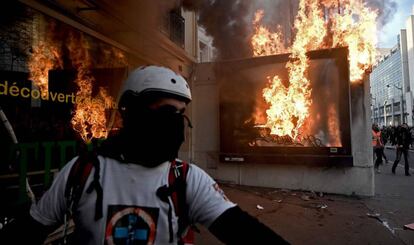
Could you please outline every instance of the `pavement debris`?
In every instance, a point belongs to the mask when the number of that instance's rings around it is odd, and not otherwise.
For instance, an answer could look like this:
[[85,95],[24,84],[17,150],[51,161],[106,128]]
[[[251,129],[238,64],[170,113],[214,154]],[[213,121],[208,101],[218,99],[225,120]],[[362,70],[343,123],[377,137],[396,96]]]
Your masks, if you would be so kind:
[[263,210],[265,208],[259,205],[257,205],[256,208],[260,210]]
[[408,224],[404,225],[404,229],[414,230],[414,223],[410,223],[412,224]]
[[301,199],[306,201],[310,201],[310,197],[307,195],[303,194],[301,197]]
[[395,230],[391,227],[387,221],[380,220],[379,218],[378,218],[381,222],[383,226],[387,228],[392,234],[395,234]]
[[380,214],[378,213],[367,213],[366,215],[369,217],[378,219],[380,216]]
[[325,204],[320,204],[316,207],[323,209],[326,209],[328,206]]

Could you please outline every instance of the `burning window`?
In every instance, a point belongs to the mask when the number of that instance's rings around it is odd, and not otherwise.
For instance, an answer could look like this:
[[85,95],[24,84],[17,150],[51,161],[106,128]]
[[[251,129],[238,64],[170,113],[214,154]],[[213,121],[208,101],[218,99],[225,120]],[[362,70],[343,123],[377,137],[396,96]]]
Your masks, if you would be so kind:
[[[59,21],[44,15],[20,3],[14,3],[12,15],[2,19],[1,46],[3,51],[0,62],[1,81],[0,102],[11,122],[16,123],[37,124],[43,121],[50,126],[61,119],[66,119],[63,126],[73,129],[80,138],[87,142],[94,138],[105,138],[108,133],[109,113],[114,111],[118,87],[125,75],[127,63],[124,53],[120,50]],[[41,118],[35,122],[31,120],[21,119],[26,114]],[[20,135],[20,141],[25,141],[26,134],[22,134],[16,129],[16,133]],[[55,118],[55,115],[66,114],[65,118]],[[32,125],[23,125],[28,128],[37,129]],[[11,110],[12,104],[21,105]],[[45,111],[45,117],[40,115]]]
[[[310,158],[332,157],[333,156],[351,159],[349,94],[350,86],[348,64],[348,53],[346,48],[342,48],[307,52],[309,65],[307,78],[310,82],[309,87],[292,87],[286,65],[289,60],[289,54],[263,57],[222,63],[217,71],[220,83],[220,108],[221,150],[224,161],[241,160],[262,158],[269,154],[273,157],[298,156]],[[303,103],[308,103],[306,109]]]
[[[126,75],[128,66],[124,52],[117,48],[16,1],[12,1],[0,11],[0,108],[10,123],[10,127],[4,123],[0,126],[0,156],[1,163],[0,174],[20,174],[19,186],[25,186],[26,170],[35,184],[43,181],[46,186],[52,182],[50,170],[60,168],[77,153],[79,143],[107,137],[116,118],[116,99],[119,87]],[[11,183],[19,182],[14,179],[2,179],[0,193],[4,196],[9,195],[14,200],[10,193],[14,191],[6,188]],[[20,196],[25,197],[24,188],[20,188]],[[45,170],[45,176],[41,175],[39,170]],[[6,180],[11,182],[5,184]]]
[[349,84],[360,82],[375,60],[375,32],[377,13],[362,1],[313,1],[301,0],[293,26],[292,40],[286,40],[280,26],[266,27],[261,24],[265,14],[263,10],[257,11],[252,22],[253,33],[250,40],[253,57],[264,56],[268,57],[239,61],[220,63],[219,77],[222,85],[221,94],[221,142],[222,160],[227,161],[257,161],[268,156],[281,158],[289,155],[289,161],[295,158],[310,162],[312,158],[321,163],[334,156],[352,164],[350,137]]

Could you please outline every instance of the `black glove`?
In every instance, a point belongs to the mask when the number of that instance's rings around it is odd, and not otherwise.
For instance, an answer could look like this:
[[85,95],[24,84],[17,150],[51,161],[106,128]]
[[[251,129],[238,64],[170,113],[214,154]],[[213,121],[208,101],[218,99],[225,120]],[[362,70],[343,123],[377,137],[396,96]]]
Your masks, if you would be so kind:
[[227,210],[217,218],[209,228],[210,232],[225,244],[233,244],[237,245],[244,244],[290,244],[268,227],[253,217],[236,206]]

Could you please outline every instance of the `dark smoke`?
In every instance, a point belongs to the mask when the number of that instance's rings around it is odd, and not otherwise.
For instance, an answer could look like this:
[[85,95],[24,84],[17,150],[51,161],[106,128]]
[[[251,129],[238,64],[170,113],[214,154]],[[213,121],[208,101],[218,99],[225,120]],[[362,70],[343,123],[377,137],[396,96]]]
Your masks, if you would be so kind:
[[[164,6],[162,9],[170,8],[172,2],[174,6],[182,5],[185,9],[197,12],[199,17],[198,23],[206,29],[207,34],[213,38],[213,45],[218,50],[218,60],[245,58],[253,56],[250,45],[250,39],[253,29],[252,22],[254,13],[259,9],[265,9],[265,15],[262,21],[267,27],[276,28],[279,24],[284,35],[287,46],[292,43],[292,26],[298,10],[299,0],[200,0],[175,0],[177,1],[160,1],[163,2],[169,2],[169,6]],[[391,20],[397,9],[397,4],[395,0],[365,0],[369,8],[378,10],[378,22],[382,27]]]
[[367,5],[373,9],[377,9],[378,13],[378,23],[382,26],[383,26],[392,19],[393,16],[397,10],[397,4],[398,3],[393,0],[367,0]]
[[249,42],[249,34],[251,31],[251,26],[250,21],[247,17],[249,16],[251,7],[253,1],[237,0],[183,0],[183,7],[189,10],[195,10],[198,14],[198,23],[205,28],[208,34],[213,37],[213,45],[218,51],[218,59],[232,59],[250,57],[251,53]]
[[257,0],[253,1],[249,0],[181,0],[182,6],[186,9],[198,12],[198,23],[206,29],[207,34],[213,38],[213,46],[218,50],[217,59],[222,60],[244,58],[253,56],[250,44],[250,40],[253,29],[252,21],[255,13],[259,8],[265,10],[265,14],[262,23],[268,27],[274,32],[279,25],[282,31],[286,36],[288,40],[290,38],[291,26],[288,22],[292,22],[297,11],[296,4],[297,0]]

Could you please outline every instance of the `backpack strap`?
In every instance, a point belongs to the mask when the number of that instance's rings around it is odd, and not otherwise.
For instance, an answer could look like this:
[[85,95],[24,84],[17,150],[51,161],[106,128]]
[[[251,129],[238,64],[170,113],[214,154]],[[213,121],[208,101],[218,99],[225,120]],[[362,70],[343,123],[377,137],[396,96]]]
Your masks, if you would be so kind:
[[189,226],[188,208],[186,194],[187,184],[186,179],[189,166],[187,162],[176,160],[171,163],[169,174],[169,184],[174,190],[171,197],[174,207],[175,212],[178,217],[178,237],[182,238]]
[[169,207],[168,216],[170,239],[170,244],[173,240],[172,221],[172,208],[168,197],[170,197],[173,206],[176,214],[178,217],[178,230],[177,234],[178,240],[178,244],[191,244],[187,241],[189,236],[193,236],[193,232],[189,229],[190,225],[188,214],[188,208],[186,194],[187,183],[186,180],[189,168],[189,164],[183,161],[177,159],[172,161],[170,167],[168,177],[168,186],[164,186],[160,187],[157,191],[157,196],[164,202],[168,203]]
[[81,154],[71,168],[67,182],[65,192],[65,197],[68,205],[67,206],[71,216],[77,207],[81,197],[87,180],[93,168],[95,168],[93,180],[90,185],[87,189],[87,193],[91,193],[95,189],[97,193],[97,197],[95,211],[95,220],[98,220],[103,217],[102,210],[103,190],[99,182],[100,176],[100,167],[99,160],[95,152],[89,152],[85,154]]

